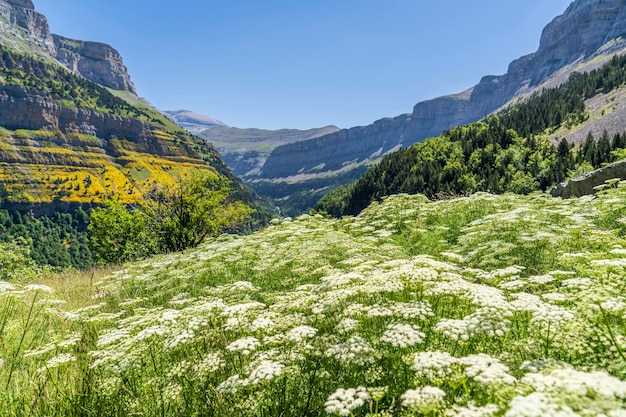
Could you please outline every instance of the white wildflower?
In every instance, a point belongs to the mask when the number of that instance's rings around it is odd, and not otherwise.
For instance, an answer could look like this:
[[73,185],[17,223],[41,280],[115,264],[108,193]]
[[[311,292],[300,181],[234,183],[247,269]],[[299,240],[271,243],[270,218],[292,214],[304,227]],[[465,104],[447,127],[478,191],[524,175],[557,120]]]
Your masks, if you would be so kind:
[[330,395],[325,403],[325,411],[329,414],[342,416],[343,417],[350,416],[351,412],[363,406],[366,402],[370,400],[370,397],[365,387],[360,386],[356,388],[342,389],[340,388]]
[[225,362],[222,357],[219,353],[208,353],[200,362],[195,365],[195,372],[196,376],[199,380],[203,380],[211,374],[217,372],[225,367]]
[[433,413],[444,406],[444,398],[446,394],[444,391],[436,387],[429,386],[426,386],[415,389],[408,390],[401,396],[402,406],[409,408],[425,415]]
[[310,326],[299,326],[294,328],[287,332],[286,337],[291,341],[297,343],[302,343],[306,339],[310,339],[314,337],[318,330]]
[[239,375],[233,375],[226,380],[219,384],[216,388],[217,391],[223,394],[235,394],[240,387],[244,386],[243,380],[241,379]]
[[363,338],[359,336],[352,336],[347,341],[338,344],[330,348],[326,351],[326,356],[334,358],[341,362],[362,366],[368,364],[375,363],[378,354],[374,348]]
[[18,290],[17,289],[15,286],[5,281],[1,281],[0,279],[0,294],[7,292],[10,292]]
[[471,378],[482,385],[511,385],[517,382],[516,378],[509,374],[509,368],[497,359],[485,354],[476,354],[458,359],[458,362],[464,366],[464,372]]
[[454,319],[441,319],[435,327],[435,330],[441,332],[445,336],[455,341],[468,341],[470,338],[468,327],[468,323],[464,320]]
[[395,324],[390,324],[381,337],[381,341],[388,343],[397,348],[404,348],[417,345],[421,343],[425,337],[425,333],[421,332],[418,326],[409,324],[403,324],[397,323]]
[[250,374],[244,381],[243,384],[246,385],[250,384],[255,385],[259,384],[263,382],[271,380],[281,375],[285,365],[281,363],[269,360],[262,360],[260,363]]
[[437,379],[443,379],[452,373],[452,366],[458,362],[457,358],[453,357],[449,353],[440,351],[431,351],[429,352],[419,352],[415,354],[411,365],[412,369],[416,371],[417,376],[432,380]]
[[532,284],[542,285],[549,284],[555,282],[555,278],[549,274],[545,274],[545,275],[532,276],[528,278],[528,282]]
[[446,412],[446,416],[453,417],[490,417],[498,413],[500,409],[497,405],[493,404],[489,404],[481,407],[471,405],[467,407],[461,407],[455,406],[453,409]]
[[550,402],[546,395],[540,392],[536,392],[524,397],[518,396],[512,399],[510,405],[510,409],[505,413],[504,417],[581,417],[567,406],[555,404]]
[[391,306],[391,308],[394,314],[395,315],[406,320],[414,319],[418,319],[422,321],[427,321],[429,318],[435,316],[430,306],[425,302],[410,302],[408,303],[396,303]]
[[335,330],[340,334],[346,334],[351,332],[355,330],[359,327],[360,322],[357,320],[350,318],[344,318],[335,326]]
[[533,387],[538,391],[551,392],[558,392],[562,391],[582,396],[592,395],[601,397],[607,399],[626,399],[626,382],[620,380],[604,372],[597,371],[593,372],[583,372],[570,369],[556,369],[546,375],[538,373],[531,373],[527,374],[522,378],[522,382]]
[[41,373],[51,369],[57,368],[59,366],[67,363],[76,361],[76,359],[73,355],[66,353],[62,353],[52,358],[46,362],[45,366],[37,370],[38,373]]
[[260,345],[259,340],[254,337],[246,337],[237,340],[229,344],[226,349],[231,352],[241,352],[242,355],[246,356],[256,350]]
[[54,289],[46,285],[36,284],[30,284],[23,287],[23,289],[27,291],[38,292],[53,293],[54,293]]

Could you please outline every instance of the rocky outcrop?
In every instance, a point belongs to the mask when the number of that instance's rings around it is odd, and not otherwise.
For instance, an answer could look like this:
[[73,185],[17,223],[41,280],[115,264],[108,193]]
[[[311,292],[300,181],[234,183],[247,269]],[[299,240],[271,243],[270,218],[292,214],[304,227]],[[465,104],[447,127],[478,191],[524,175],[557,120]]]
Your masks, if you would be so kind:
[[183,128],[194,134],[199,134],[208,129],[216,127],[228,127],[227,125],[220,121],[209,116],[201,115],[188,110],[176,110],[174,111],[164,111],[165,115],[177,124]]
[[80,133],[90,135],[101,139],[101,146],[105,147],[108,140],[116,138],[123,139],[136,144],[135,150],[139,150],[163,156],[174,156],[178,154],[156,138],[153,132],[163,128],[158,126],[135,119],[106,114],[85,108],[71,107],[66,107],[42,97],[33,92],[18,86],[0,86],[0,125],[10,130],[19,129],[60,131],[64,133]]
[[569,198],[595,194],[598,190],[598,187],[606,184],[612,180],[618,181],[626,179],[626,160],[623,160],[594,171],[589,172],[574,178],[569,181],[558,184],[549,193],[554,197]]
[[[56,52],[56,48],[46,18],[34,10],[34,6],[31,0],[0,0],[0,33],[0,39],[2,39],[16,49],[21,50],[20,46],[25,42],[49,55],[54,56]],[[20,27],[25,33],[15,28]]]
[[53,35],[54,43],[56,47],[56,52],[55,59],[71,71],[99,84],[118,90],[124,90],[136,94],[136,91],[120,54],[110,46],[102,43],[81,41],[69,39],[58,35]]
[[416,104],[411,115],[376,122],[369,126],[349,129],[303,143],[288,145],[275,149],[260,172],[259,178],[269,179],[279,177],[288,177],[326,164],[325,172],[364,157],[377,149],[383,150],[409,146],[426,138],[440,135],[444,131],[456,126],[478,121],[516,98],[529,94],[547,85],[555,85],[565,81],[570,71],[593,69],[587,63],[598,62],[614,53],[624,53],[626,49],[626,40],[612,41],[626,33],[626,0],[575,0],[563,15],[554,19],[543,31],[538,51],[512,62],[505,75],[484,77],[478,85],[462,93],[439,98]]
[[73,40],[52,34],[46,18],[35,10],[31,0],[0,0],[0,43],[22,52],[35,53],[52,58],[71,71],[99,84],[118,90],[124,90],[136,94],[135,88],[119,53],[108,45],[100,43]]

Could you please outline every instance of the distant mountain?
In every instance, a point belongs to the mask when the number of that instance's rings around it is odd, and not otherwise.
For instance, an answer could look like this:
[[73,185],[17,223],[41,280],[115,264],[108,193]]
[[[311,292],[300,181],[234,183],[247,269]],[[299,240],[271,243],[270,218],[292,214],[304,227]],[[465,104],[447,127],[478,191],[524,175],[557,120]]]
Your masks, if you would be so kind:
[[106,44],[74,40],[51,34],[45,17],[37,12],[31,0],[0,0],[0,207],[48,212],[67,209],[71,205],[101,203],[111,198],[130,203],[137,202],[142,192],[155,183],[169,184],[191,169],[213,169],[231,180],[239,198],[256,205],[255,195],[237,179],[223,162],[215,148],[202,139],[180,128],[161,113],[136,96],[134,86],[118,52]]
[[538,51],[511,63],[505,76],[485,76],[478,85],[461,93],[438,98],[417,104],[411,113],[379,120],[368,126],[345,129],[315,139],[277,147],[271,154],[257,175],[249,180],[258,191],[281,202],[283,206],[305,211],[313,195],[321,195],[340,184],[352,181],[387,154],[430,137],[437,136],[447,129],[479,120],[508,104],[546,88],[561,85],[573,71],[590,71],[608,62],[613,55],[626,53],[626,0],[577,0],[568,7],[564,14],[554,19],[543,31]]
[[205,139],[215,146],[230,169],[239,177],[245,181],[250,178],[256,176],[273,150],[279,146],[308,140],[336,132],[339,128],[331,126],[306,130],[289,129],[267,130],[252,128],[245,129],[230,127],[220,121],[209,116],[197,114],[189,110],[163,111],[163,113],[179,126]]
[[[574,147],[564,139],[577,137],[569,133],[604,119],[589,111],[589,103],[603,102],[610,105],[603,111],[610,112],[614,102],[608,98],[622,97],[621,104],[623,108],[626,80],[626,56],[615,56],[607,65],[588,73],[573,73],[567,82],[558,87],[545,90],[481,121],[450,129],[438,137],[428,139],[385,157],[356,182],[329,193],[315,207],[336,216],[357,214],[375,200],[397,193],[423,194],[430,198],[446,198],[483,191],[495,193],[512,192],[524,194],[539,190],[545,191],[576,173],[583,172],[623,158],[626,145],[626,123],[621,122],[621,131],[613,133],[606,129],[596,136],[588,135],[580,146]],[[553,195],[565,196],[589,194],[606,179],[626,179],[622,163],[617,168],[595,173],[593,181],[581,180],[572,181],[573,186],[562,185],[553,190]],[[564,137],[557,145],[553,139],[560,136]]]
[[319,137],[338,131],[339,127],[331,126],[307,130],[285,129],[278,130],[244,129],[218,126],[197,133],[214,145],[220,153],[224,160],[234,173],[245,181],[256,178],[272,151],[277,147],[289,144],[305,141]]
[[225,124],[218,120],[208,116],[198,114],[188,110],[178,110],[174,111],[164,111],[164,114],[177,124],[190,132],[197,135],[208,129],[216,127],[229,127]]

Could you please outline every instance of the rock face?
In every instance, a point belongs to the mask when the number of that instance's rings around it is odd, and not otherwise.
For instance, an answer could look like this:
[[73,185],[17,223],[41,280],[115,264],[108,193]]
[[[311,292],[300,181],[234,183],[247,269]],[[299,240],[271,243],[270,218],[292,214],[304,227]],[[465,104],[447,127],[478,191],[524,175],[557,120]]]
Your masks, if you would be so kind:
[[591,172],[586,173],[566,182],[561,183],[554,187],[549,193],[554,197],[569,198],[595,194],[598,190],[596,187],[600,186],[611,180],[622,180],[626,179],[626,159]]
[[[20,40],[26,41],[50,56],[54,56],[56,52],[56,48],[46,18],[34,10],[34,6],[31,0],[0,0],[0,38],[4,38],[5,41],[9,41],[12,46],[19,50]],[[23,29],[25,33],[15,28],[17,27]]]
[[131,80],[126,67],[124,66],[121,55],[114,49],[108,45],[100,43],[71,40],[57,35],[53,35],[54,43],[56,47],[56,59],[63,65],[71,71],[77,73],[90,80],[105,86],[118,90],[124,90],[136,94],[135,88]]
[[219,126],[224,127],[228,127],[227,125],[220,121],[211,117],[195,113],[189,110],[177,110],[175,111],[164,111],[165,115],[177,124],[192,133],[197,135],[206,130]]
[[538,51],[512,62],[504,76],[485,76],[478,85],[462,93],[418,103],[411,114],[378,121],[368,126],[343,130],[328,136],[276,148],[261,170],[258,179],[262,181],[274,181],[278,178],[292,177],[325,164],[324,172],[329,175],[338,168],[359,161],[364,162],[373,154],[380,150],[382,154],[392,149],[409,146],[426,138],[436,136],[452,127],[477,121],[515,99],[547,86],[557,85],[566,80],[570,71],[592,69],[588,63],[606,61],[613,53],[625,53],[626,42],[620,38],[626,31],[626,0],[575,0],[563,15],[554,19],[543,31]]
[[108,45],[100,43],[71,40],[51,33],[46,17],[35,11],[32,1],[28,0],[0,0],[0,40],[12,48],[23,52],[36,53],[53,59],[71,71],[99,84],[118,90],[123,90],[136,94],[135,88],[119,53]]

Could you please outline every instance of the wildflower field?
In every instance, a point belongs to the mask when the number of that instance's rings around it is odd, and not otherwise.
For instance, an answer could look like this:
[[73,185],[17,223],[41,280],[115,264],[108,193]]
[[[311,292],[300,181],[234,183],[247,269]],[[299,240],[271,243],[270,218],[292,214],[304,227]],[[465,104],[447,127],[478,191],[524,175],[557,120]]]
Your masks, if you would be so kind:
[[56,290],[37,283],[0,282],[0,416],[461,416],[465,417],[626,416],[626,185],[590,197],[562,201],[539,193],[528,196],[477,194],[467,198],[432,202],[421,196],[397,195],[373,205],[358,216],[335,220],[316,215],[282,220],[250,236],[221,236],[193,250],[130,264],[92,285],[87,293],[63,299]]

